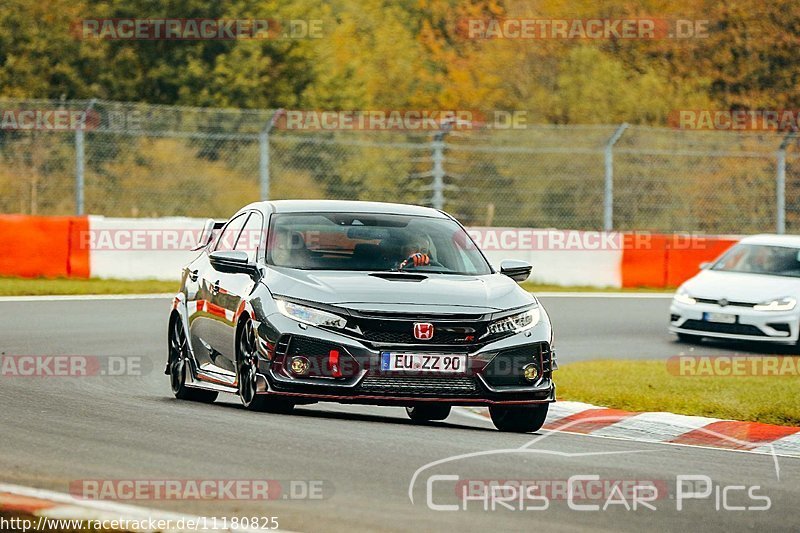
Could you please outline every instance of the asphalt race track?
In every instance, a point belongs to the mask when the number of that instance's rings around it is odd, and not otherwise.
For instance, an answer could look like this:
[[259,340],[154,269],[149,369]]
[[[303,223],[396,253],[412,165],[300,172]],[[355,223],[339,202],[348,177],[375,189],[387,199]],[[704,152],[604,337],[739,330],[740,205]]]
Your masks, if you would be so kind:
[[[282,529],[298,531],[399,531],[422,530],[475,531],[686,531],[799,530],[797,507],[800,496],[800,460],[736,452],[660,444],[651,444],[549,432],[533,435],[502,434],[476,415],[455,411],[445,422],[423,426],[411,425],[403,409],[319,404],[298,408],[293,416],[251,413],[241,408],[236,397],[223,395],[213,406],[173,400],[164,371],[168,299],[0,302],[0,351],[5,355],[77,355],[142,357],[142,375],[75,377],[0,377],[0,481],[66,492],[76,480],[167,479],[271,479],[286,487],[321,486],[321,499],[279,499],[267,502],[235,500],[153,500],[124,502],[206,516],[277,516]],[[666,333],[668,298],[544,297],[556,329],[559,363],[596,358],[666,358],[689,350]],[[467,501],[467,510],[431,510],[427,504],[429,496],[434,505],[461,504],[453,478],[430,478],[435,474],[467,480],[564,480],[577,475],[597,475],[603,480],[649,480],[662,487],[652,509],[642,506],[630,511],[619,503],[604,510],[574,510],[563,496],[524,505],[547,509],[519,509],[518,502],[507,503],[513,510],[493,501]],[[676,484],[677,475],[706,475],[714,485],[708,498],[683,501],[683,510],[677,511]],[[764,501],[727,486],[759,487],[752,494],[769,497],[769,510],[727,510],[722,507],[764,506]],[[693,347],[695,354],[731,353],[743,347],[719,345]],[[468,455],[422,469],[429,463],[459,455]],[[604,505],[604,499],[575,503]],[[518,447],[535,440],[524,452]]]

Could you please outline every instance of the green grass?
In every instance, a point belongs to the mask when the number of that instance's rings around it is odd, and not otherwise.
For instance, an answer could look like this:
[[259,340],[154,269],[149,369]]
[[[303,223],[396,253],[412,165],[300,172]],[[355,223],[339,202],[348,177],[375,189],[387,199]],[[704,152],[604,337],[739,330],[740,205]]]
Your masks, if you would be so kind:
[[0,296],[56,295],[90,295],[113,294],[136,294],[177,292],[179,288],[179,281],[139,280],[112,280],[90,279],[35,279],[0,277]]
[[530,292],[600,292],[598,293],[607,292],[656,293],[673,293],[676,288],[651,288],[647,287],[627,288],[605,287],[581,286],[563,286],[547,284],[539,284],[531,282],[525,282],[520,285]]
[[[0,296],[55,295],[128,294],[162,293],[177,292],[179,288],[179,282],[152,280],[145,280],[135,281],[131,280],[71,279],[60,278],[56,279],[0,277]],[[533,292],[565,292],[569,291],[590,292],[642,292],[655,293],[668,292],[670,289],[638,288],[634,289],[604,288],[581,286],[566,287],[555,285],[538,284],[526,282],[522,284],[523,289]]]
[[[800,426],[800,379],[797,375],[781,376],[716,377],[680,376],[668,373],[666,361],[599,360],[573,363],[561,367],[555,374],[559,400],[579,401],[612,408],[634,411],[664,411],[683,414],[793,426]],[[794,369],[800,367],[800,361],[795,361]]]

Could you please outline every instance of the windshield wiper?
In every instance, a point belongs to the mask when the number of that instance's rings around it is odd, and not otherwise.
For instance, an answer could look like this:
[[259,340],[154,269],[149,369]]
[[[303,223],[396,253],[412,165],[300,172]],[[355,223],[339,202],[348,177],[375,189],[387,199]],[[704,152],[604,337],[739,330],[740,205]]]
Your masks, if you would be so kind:
[[423,281],[428,277],[419,273],[402,272],[398,271],[394,271],[392,272],[374,272],[367,275],[391,281]]

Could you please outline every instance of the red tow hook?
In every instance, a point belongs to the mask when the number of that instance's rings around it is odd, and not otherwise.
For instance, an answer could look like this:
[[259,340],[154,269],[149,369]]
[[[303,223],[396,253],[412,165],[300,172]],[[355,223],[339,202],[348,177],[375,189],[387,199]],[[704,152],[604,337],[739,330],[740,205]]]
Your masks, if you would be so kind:
[[329,354],[328,363],[328,368],[331,372],[332,376],[337,378],[342,376],[341,368],[339,362],[339,350],[330,350]]

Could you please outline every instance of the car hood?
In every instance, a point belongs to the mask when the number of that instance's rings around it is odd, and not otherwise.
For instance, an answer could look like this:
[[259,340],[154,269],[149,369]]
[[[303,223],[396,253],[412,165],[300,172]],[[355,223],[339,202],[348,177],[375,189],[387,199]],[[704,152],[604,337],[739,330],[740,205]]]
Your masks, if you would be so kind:
[[430,274],[420,281],[391,280],[370,275],[366,272],[336,271],[313,271],[271,267],[264,279],[265,284],[273,294],[322,303],[363,310],[409,312],[426,310],[430,312],[455,312],[459,310],[478,313],[487,313],[524,306],[536,302],[535,298],[506,276],[499,274],[476,276]]
[[787,277],[704,270],[684,284],[683,288],[693,297],[717,299],[724,298],[730,301],[757,303],[786,296],[798,297],[800,293],[800,278]]

